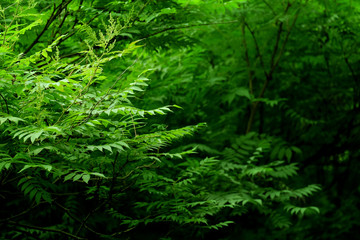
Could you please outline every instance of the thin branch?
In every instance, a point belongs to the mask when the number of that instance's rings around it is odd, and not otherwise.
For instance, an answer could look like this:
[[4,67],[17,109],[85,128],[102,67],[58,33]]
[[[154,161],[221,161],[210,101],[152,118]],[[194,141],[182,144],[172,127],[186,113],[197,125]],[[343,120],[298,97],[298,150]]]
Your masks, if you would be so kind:
[[[252,103],[252,105],[250,115],[247,125],[246,133],[249,133],[251,130],[252,125],[254,120],[255,114],[257,110],[258,106],[260,102],[258,101],[256,101]],[[266,87],[267,89],[268,84],[272,78],[272,77],[270,74],[266,79],[261,91],[259,98],[263,98],[262,97],[264,94]]]
[[47,31],[49,27],[53,22],[56,18],[56,17],[60,15],[61,13],[67,6],[72,0],[67,1],[69,2],[64,2],[66,1],[64,0],[56,7],[55,5],[53,10],[43,29],[38,35],[35,39],[23,53],[23,55],[26,55],[39,41],[43,34]]
[[34,229],[42,231],[58,233],[72,238],[74,239],[85,240],[86,238],[79,237],[67,232],[60,230],[53,229],[42,227],[35,226],[24,224],[19,223],[14,221],[8,221],[8,224],[16,226],[24,227],[25,228]]
[[139,17],[141,15],[145,8],[152,0],[148,0],[142,7],[139,11],[136,16],[132,21],[130,24],[130,25],[134,24],[134,23]]
[[120,234],[128,232],[136,228],[138,226],[133,226],[135,227],[131,227],[123,231],[114,233],[110,236],[114,237],[118,235],[122,235]]
[[354,97],[353,108],[356,109],[357,109],[357,105],[359,100],[359,85],[358,78],[357,78],[355,73],[352,67],[349,62],[348,58],[344,55],[344,59],[347,66],[351,73],[353,79],[356,86],[354,93]]
[[148,35],[143,38],[144,39],[150,38],[151,37],[162,33],[165,32],[172,30],[186,29],[189,28],[201,26],[207,26],[214,25],[227,24],[236,23],[240,22],[237,20],[233,20],[235,21],[221,22],[215,22],[211,23],[197,24],[187,26],[173,27],[167,28],[154,33]]
[[249,83],[249,89],[251,94],[253,94],[253,72],[251,68],[251,64],[249,59],[248,48],[246,40],[245,29],[245,19],[244,22],[241,26],[241,30],[243,37],[244,52],[245,56],[245,60],[247,64],[248,71]]
[[45,202],[41,202],[38,204],[34,205],[29,208],[28,208],[25,210],[13,216],[9,217],[5,219],[0,219],[0,223],[7,222],[11,220],[25,215],[33,209],[40,205],[41,204]]
[[[271,58],[270,68],[273,68],[278,49],[280,42],[281,36],[283,29],[283,22],[280,22],[279,27],[277,32],[276,41],[275,43],[273,52]],[[286,14],[291,6],[290,3],[288,3],[284,12],[284,14]]]
[[7,113],[7,114],[11,113],[9,111],[9,109],[7,101],[4,96],[0,93],[0,96],[3,100],[5,102]]
[[256,38],[255,33],[250,27],[248,23],[245,21],[244,20],[245,25],[248,29],[251,34],[252,37],[254,42],[255,46],[260,62],[262,69],[263,67],[264,74],[267,78],[268,74],[266,71],[265,65],[263,59],[263,57],[260,50],[259,45]]
[[146,165],[142,165],[137,167],[129,172],[129,173],[122,177],[118,177],[117,179],[122,180],[124,180],[130,176],[135,170],[145,168],[150,168],[158,161],[155,161],[151,163]]
[[[78,14],[76,14],[75,17],[74,22],[72,28],[73,30],[77,24],[79,20],[78,19]],[[83,4],[83,1],[85,0],[80,0],[80,2],[78,6],[78,8],[76,12],[78,13],[80,10]]]
[[[81,220],[75,216],[71,213],[70,209],[67,208],[58,203],[59,202],[54,201],[55,204],[66,212],[67,215],[74,220],[82,224],[86,229],[99,236],[105,235],[107,234],[104,234],[97,232],[89,227],[88,226],[87,224],[86,224]],[[78,232],[77,230],[76,235],[79,233],[80,229],[78,229]]]
[[269,7],[269,8],[276,17],[277,14],[276,13],[270,4],[265,0],[262,1]]
[[134,137],[137,137],[137,133],[134,119],[132,114],[131,113],[130,111],[130,115],[132,120],[134,132]]
[[[72,28],[72,32],[70,32],[66,33],[66,36],[62,38],[57,42],[56,46],[58,46],[63,42],[67,40],[67,39],[71,37],[75,34],[81,29],[79,28],[74,30],[75,24],[75,22]],[[93,20],[97,18],[100,14],[97,14],[93,16],[86,24],[90,24]]]
[[[258,98],[262,98],[269,83],[272,80],[273,76],[272,76],[276,68],[277,67],[285,49],[287,43],[291,32],[296,22],[300,12],[299,8],[296,13],[293,21],[289,29],[288,30],[284,40],[279,51],[279,46],[281,38],[281,35],[283,31],[283,22],[280,23],[279,26],[277,33],[276,41],[274,47],[274,49],[272,53],[270,66],[270,70],[268,74],[266,74],[266,78]],[[246,133],[250,132],[258,106],[260,102],[256,101],[252,103],[252,105],[251,110],[247,125]],[[286,14],[291,6],[291,5],[288,1],[288,3],[284,12],[284,14]]]
[[59,33],[60,30],[65,22],[66,18],[69,16],[69,12],[67,8],[65,8],[65,13],[63,18],[57,29],[57,32],[55,33]]
[[51,195],[58,196],[74,196],[82,194],[88,192],[86,191],[78,191],[80,192],[75,192],[61,193],[57,193],[51,192]]
[[61,32],[61,29],[64,24],[66,19],[69,15],[69,11],[68,10],[66,6],[64,15],[59,25],[52,34],[51,38],[50,39],[51,42],[53,42],[55,36],[56,38],[57,34],[60,34],[61,36],[60,30]]
[[351,73],[353,79],[356,85],[358,85],[358,78],[357,78],[355,73],[352,67],[349,62],[348,58],[344,56],[344,59],[347,66]]
[[274,71],[278,65],[281,58],[285,49],[287,43],[291,32],[293,28],[294,27],[299,15],[300,11],[300,9],[298,9],[296,13],[293,21],[286,35],[282,45],[279,53],[274,63],[274,65],[272,65],[272,67],[269,73],[270,76]]
[[113,175],[112,178],[111,184],[110,186],[109,195],[108,199],[111,204],[112,197],[113,195],[113,191],[115,186],[116,180],[118,173],[116,170],[116,165],[118,160],[119,154],[119,152],[117,151],[113,162],[112,165],[113,165],[112,174]]
[[[104,204],[108,202],[107,201],[103,201],[102,203],[98,205],[95,209],[91,210],[85,218],[85,220],[84,218],[81,222],[81,224],[76,233],[77,234],[78,234],[80,230],[81,230],[83,226],[89,230],[86,226],[86,222],[91,215],[97,211],[104,205],[106,205]],[[106,235],[104,234],[98,233],[98,234],[102,235]]]
[[18,16],[19,7],[20,3],[18,1],[16,9],[14,16],[11,21],[9,25],[7,27],[6,24],[6,20],[5,23],[5,30],[3,34],[4,36],[3,40],[3,44],[5,44],[6,40],[6,37],[8,29],[9,29],[15,20]]
[[275,59],[279,44],[281,36],[283,26],[283,22],[281,22],[278,29],[277,33],[276,40],[272,54],[271,58],[270,67],[273,68],[274,63]]

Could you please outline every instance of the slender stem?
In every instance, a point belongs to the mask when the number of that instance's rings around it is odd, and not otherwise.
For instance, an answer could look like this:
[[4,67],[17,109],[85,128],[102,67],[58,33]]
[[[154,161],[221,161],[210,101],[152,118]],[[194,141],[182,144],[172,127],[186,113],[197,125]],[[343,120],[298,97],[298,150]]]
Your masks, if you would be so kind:
[[[257,110],[258,106],[260,102],[258,101],[256,101],[252,103],[252,105],[250,115],[247,125],[246,133],[249,133],[251,130],[252,125],[254,120],[255,114]],[[262,98],[264,95],[264,94],[269,82],[272,80],[272,75],[269,75],[266,79],[263,86],[261,90],[261,92],[258,98]]]
[[283,26],[283,22],[282,21],[279,25],[279,27],[277,33],[276,40],[272,54],[271,58],[270,67],[273,68],[275,59],[279,44],[281,36]]
[[[280,23],[279,26],[277,33],[276,41],[274,47],[271,58],[270,66],[270,70],[266,75],[265,71],[266,78],[258,98],[262,98],[269,83],[272,79],[273,78],[273,74],[276,68],[277,67],[282,56],[289,38],[291,31],[293,28],[296,22],[300,12],[299,8],[296,13],[292,23],[289,29],[288,30],[284,40],[279,50],[280,41],[281,39],[281,35],[283,31],[283,22]],[[258,101],[256,101],[252,103],[251,110],[247,125],[246,133],[250,133],[252,126],[258,106],[261,103]],[[284,14],[286,14],[291,6],[290,2],[288,2],[284,12]]]
[[26,55],[39,41],[43,34],[47,31],[49,27],[53,22],[56,18],[56,17],[60,15],[61,13],[67,6],[72,0],[67,1],[69,2],[65,2],[65,0],[64,0],[57,6],[58,7],[54,6],[54,9],[51,14],[50,17],[42,30],[39,34],[35,39],[24,52],[23,55]]
[[269,7],[269,8],[276,17],[276,13],[270,4],[265,0],[262,1]]
[[355,84],[354,95],[353,109],[357,109],[357,105],[359,100],[359,82],[353,69],[349,62],[348,58],[344,55],[344,59],[347,66],[350,71]]
[[241,31],[243,36],[243,40],[244,50],[245,59],[247,66],[248,70],[249,86],[250,93],[253,94],[253,72],[251,68],[251,64],[249,59],[248,48],[246,40],[245,29],[245,20],[244,22],[241,26]]
[[[68,31],[70,32],[66,33],[66,36],[62,38],[57,42],[56,46],[58,46],[63,42],[67,40],[67,39],[71,37],[75,34],[80,30],[80,28],[76,29],[74,29],[78,21],[79,20],[75,19],[74,24],[72,28],[72,31]],[[94,16],[86,23],[87,25],[91,23],[94,19],[100,15],[101,14],[97,14]]]
[[[80,223],[82,223],[82,225],[84,225],[84,227],[93,233],[99,236],[106,235],[98,232],[97,232],[89,227],[89,226],[86,225],[88,224],[83,223],[84,222],[78,218],[71,213],[70,209],[67,208],[63,206],[57,202],[55,201],[54,203],[59,207],[64,210],[69,217]],[[79,228],[78,231],[77,230],[76,234],[77,236],[80,230]]]
[[7,222],[11,220],[25,215],[33,209],[37,207],[41,204],[45,202],[39,202],[41,203],[32,206],[28,208],[22,212],[15,215],[7,218],[5,219],[0,219],[0,223]]
[[6,35],[9,28],[10,28],[14,21],[18,16],[17,16],[19,9],[19,4],[18,2],[16,9],[16,11],[13,18],[12,19],[9,25],[7,27],[5,22],[5,30],[3,34],[4,36],[3,40],[3,44],[5,44],[6,40]]
[[262,69],[263,67],[264,74],[267,78],[268,74],[266,71],[266,70],[262,54],[261,53],[259,45],[257,41],[257,39],[255,35],[255,32],[250,28],[249,24],[245,21],[245,25],[248,29],[251,34],[252,37],[254,42],[255,46],[260,62]]
[[7,101],[4,96],[0,93],[0,97],[2,98],[5,103],[7,112],[8,115],[9,113],[9,109]]
[[34,229],[42,231],[51,232],[53,232],[61,234],[69,237],[73,239],[80,239],[78,240],[87,239],[85,238],[79,237],[67,232],[60,230],[53,229],[42,227],[34,226],[20,223],[13,221],[8,221],[8,224],[11,225],[18,226],[30,229]]
[[135,18],[134,16],[134,19],[131,21],[130,25],[134,24],[134,23],[139,17],[142,13],[146,7],[152,0],[148,0],[142,7],[137,14]]
[[116,181],[118,173],[116,170],[116,166],[119,155],[119,152],[116,152],[116,155],[114,160],[112,164],[113,166],[112,179],[110,188],[109,192],[109,196],[108,200],[110,203],[111,205],[111,202],[113,194],[113,190],[115,186]]
[[[77,233],[81,230],[83,226],[88,229],[86,226],[86,223],[90,216],[97,211],[104,205],[106,205],[104,204],[108,202],[107,201],[103,201],[103,202],[96,207],[96,208],[89,212],[87,216],[81,221],[81,225],[77,231]],[[98,233],[98,234],[105,235],[105,234]]]
[[283,54],[287,43],[291,32],[293,28],[294,27],[299,15],[300,11],[300,9],[299,8],[295,15],[294,19],[289,29],[288,30],[284,40],[282,44],[281,48],[273,65],[272,66],[271,71],[270,69],[269,75],[271,75],[274,71],[278,65],[281,58]]
[[217,25],[222,24],[227,24],[236,23],[240,22],[237,20],[233,20],[235,21],[221,22],[215,22],[211,23],[197,24],[187,26],[173,27],[168,28],[160,30],[160,31],[150,34],[144,37],[143,39],[146,39],[151,37],[162,33],[167,31],[174,30],[185,29],[194,27],[203,26]]

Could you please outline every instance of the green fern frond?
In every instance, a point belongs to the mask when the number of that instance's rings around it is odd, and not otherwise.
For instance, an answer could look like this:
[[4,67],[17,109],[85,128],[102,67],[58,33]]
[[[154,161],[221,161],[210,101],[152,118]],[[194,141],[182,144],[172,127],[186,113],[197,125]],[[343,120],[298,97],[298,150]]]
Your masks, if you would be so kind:
[[284,207],[284,211],[285,210],[289,212],[293,215],[298,215],[311,214],[320,213],[320,210],[316,207],[312,206],[306,207],[299,207],[292,205],[289,204]]
[[33,201],[34,200],[38,205],[42,199],[51,204],[52,200],[50,193],[45,190],[37,179],[29,177],[26,177],[19,180],[18,185],[23,193],[28,196],[31,201]]
[[282,214],[275,212],[271,214],[269,218],[270,221],[275,228],[285,229],[290,227],[292,224],[289,218],[284,214]]
[[317,192],[321,190],[321,188],[320,186],[315,184],[311,184],[306,187],[294,190],[293,192],[294,196],[296,196],[300,198],[304,197],[308,197],[312,195],[315,192]]

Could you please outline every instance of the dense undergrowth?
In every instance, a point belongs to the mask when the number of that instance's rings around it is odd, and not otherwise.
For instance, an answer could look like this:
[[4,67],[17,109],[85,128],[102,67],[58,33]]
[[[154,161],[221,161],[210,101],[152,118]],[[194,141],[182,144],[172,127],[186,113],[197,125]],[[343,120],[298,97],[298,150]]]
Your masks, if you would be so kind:
[[233,239],[338,239],[350,236],[359,225],[359,191],[357,174],[359,151],[359,119],[358,26],[360,5],[346,1],[314,1],[288,0],[272,2],[254,0],[212,1],[101,1],[79,0],[45,1],[3,1],[1,2],[0,95],[0,235],[3,239]]

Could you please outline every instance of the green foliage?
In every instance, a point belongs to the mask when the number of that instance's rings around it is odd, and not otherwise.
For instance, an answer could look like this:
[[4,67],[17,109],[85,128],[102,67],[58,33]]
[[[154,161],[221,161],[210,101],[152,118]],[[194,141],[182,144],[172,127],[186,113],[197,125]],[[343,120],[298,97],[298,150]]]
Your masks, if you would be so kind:
[[[147,87],[145,73],[133,78],[128,72],[136,63],[140,57],[138,41],[133,41],[121,50],[116,50],[115,37],[119,36],[123,27],[109,14],[109,22],[104,32],[100,29],[93,29],[88,25],[82,26],[88,36],[86,41],[87,49],[80,52],[83,59],[75,62],[62,57],[64,51],[59,44],[67,35],[62,35],[43,47],[26,55],[17,52],[18,35],[25,34],[42,21],[31,23],[29,28],[3,32],[3,52],[1,62],[3,67],[0,84],[3,110],[1,114],[0,123],[2,147],[1,159],[2,181],[4,192],[18,190],[26,197],[17,199],[16,204],[28,205],[28,209],[44,209],[38,212],[39,220],[34,223],[41,224],[45,213],[51,215],[63,212],[68,220],[57,226],[54,222],[46,227],[23,224],[31,220],[26,211],[14,215],[12,211],[2,210],[2,224],[13,230],[2,232],[2,237],[11,238],[21,232],[44,238],[43,232],[52,232],[52,237],[68,236],[81,239],[94,231],[97,221],[111,217],[114,212],[129,208],[130,217],[110,224],[104,233],[95,233],[99,236],[108,237],[115,236],[149,220],[135,219],[139,217],[146,219],[141,212],[151,208],[152,199],[138,210],[140,205],[142,192],[151,192],[164,178],[153,170],[146,170],[160,167],[163,159],[178,157],[188,153],[170,153],[160,150],[174,142],[190,134],[203,125],[191,126],[175,129],[149,132],[147,125],[147,116],[167,115],[174,106],[164,106],[154,109],[142,109],[133,105],[132,100]],[[138,59],[132,60],[132,64],[120,73],[111,78],[103,73],[105,65],[114,60],[132,54]],[[178,216],[183,221],[200,223],[199,221],[183,216],[181,208],[175,208],[173,216]],[[77,196],[75,205],[84,206],[74,210],[67,207],[68,199],[73,194]],[[140,179],[146,179],[149,173],[154,175],[153,186],[148,186]],[[169,219],[165,211],[153,221]],[[16,20],[25,22],[29,21],[24,14]],[[133,200],[124,195],[124,190],[134,195]],[[15,3],[15,7],[22,9],[21,3]],[[169,203],[167,210],[174,207],[174,203]],[[63,2],[58,5],[58,10],[67,3]],[[13,29],[11,25],[5,24],[5,28]],[[69,224],[77,224],[77,230]],[[24,12],[35,10],[29,7]],[[87,210],[92,212],[85,218]],[[11,196],[3,195],[6,200]],[[121,202],[128,202],[127,207]],[[7,207],[14,203],[8,202]],[[4,10],[4,16],[9,13]],[[175,222],[180,220],[170,218]]]
[[122,1],[60,0],[52,1],[11,1],[3,0],[0,9],[0,238],[9,239],[296,239],[348,239],[358,228],[359,189],[357,185],[360,96],[358,62],[359,4],[353,1],[324,1],[284,0],[271,2],[262,0],[190,1],[177,0],[165,1],[130,0]]

